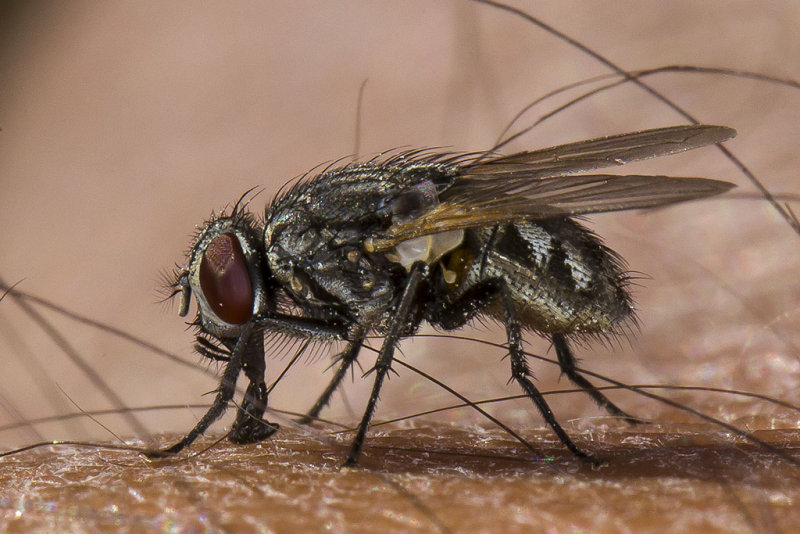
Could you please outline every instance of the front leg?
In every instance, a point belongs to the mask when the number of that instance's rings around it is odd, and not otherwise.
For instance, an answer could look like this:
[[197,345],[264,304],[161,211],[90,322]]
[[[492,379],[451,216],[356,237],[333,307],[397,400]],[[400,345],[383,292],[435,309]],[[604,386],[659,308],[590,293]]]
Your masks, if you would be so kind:
[[[264,421],[262,417],[267,407],[268,391],[264,378],[265,370],[265,357],[263,341],[263,335],[260,331],[251,341],[243,357],[242,368],[250,381],[241,406],[237,413],[237,417],[231,429],[230,441],[241,444],[258,442],[268,438],[278,430],[279,424]],[[253,321],[264,329],[302,339],[316,339],[325,340],[344,339],[347,330],[336,323],[301,317],[273,313],[260,316]],[[330,391],[327,398],[322,397],[317,401],[315,417],[327,401],[333,390],[338,385],[338,381],[329,386]],[[347,345],[354,348],[353,360],[357,353],[363,338]]]
[[[143,454],[150,458],[161,458],[174,455],[193,443],[212,424],[225,412],[228,403],[232,398],[235,392],[236,382],[242,367],[244,354],[247,352],[254,326],[249,322],[244,328],[233,349],[220,382],[215,399],[208,411],[188,434],[181,440],[168,448],[148,451]],[[260,330],[254,335],[261,335]]]
[[[278,430],[279,424],[264,421],[262,417],[267,407],[268,389],[264,381],[265,365],[265,357],[263,343],[263,335],[259,334],[258,339],[254,338],[245,354],[242,367],[250,382],[237,416],[231,430],[230,440],[235,443],[255,443],[268,438]],[[283,334],[300,339],[337,340],[346,339],[347,329],[338,323],[316,319],[273,313],[257,316],[254,321],[259,327],[272,332]],[[346,370],[355,358],[363,341],[363,336],[349,343],[343,359],[342,367],[326,390],[303,421],[316,417],[338,385]]]
[[[267,404],[267,390],[264,383],[264,366],[263,331],[267,330],[299,338],[327,340],[346,339],[347,329],[340,325],[313,319],[273,313],[255,316],[245,325],[233,348],[229,357],[212,406],[190,432],[181,440],[168,448],[148,451],[143,454],[151,458],[160,458],[170,456],[179,452],[190,445],[218,419],[222,416],[234,395],[236,383],[240,372],[244,369],[251,382],[244,399],[243,405],[232,428],[231,436],[234,441],[243,442],[259,441],[271,434],[277,429],[277,425],[263,423],[261,419]],[[214,354],[220,355],[215,346]],[[256,344],[255,348],[251,347],[252,342]]]
[[404,290],[398,305],[394,312],[393,320],[386,335],[374,368],[376,376],[372,391],[365,411],[352,444],[350,452],[344,466],[353,466],[357,465],[367,430],[372,419],[384,378],[390,369],[395,348],[403,332],[408,330],[408,322],[413,312],[420,283],[428,266],[418,261],[413,265]]
[[243,356],[242,369],[250,381],[241,405],[237,411],[237,417],[231,428],[229,440],[234,443],[243,444],[260,442],[272,436],[278,429],[279,425],[265,421],[262,417],[267,407],[268,395],[268,389],[264,379],[265,371],[265,359],[263,333],[259,331],[252,335],[246,351]]
[[348,340],[348,327],[340,322],[295,316],[277,313],[263,313],[254,317],[251,321],[255,326],[266,331],[278,334],[283,334],[290,337],[302,339],[311,339],[324,341],[343,340]]

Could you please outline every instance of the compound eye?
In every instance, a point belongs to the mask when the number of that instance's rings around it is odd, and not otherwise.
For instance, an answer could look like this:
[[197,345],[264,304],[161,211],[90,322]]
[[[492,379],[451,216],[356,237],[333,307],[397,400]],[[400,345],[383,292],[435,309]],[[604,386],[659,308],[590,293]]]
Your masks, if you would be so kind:
[[200,264],[199,275],[200,287],[207,302],[215,314],[222,320],[230,324],[241,324],[245,322],[251,317],[254,303],[254,293],[247,262],[239,241],[234,234],[228,233],[215,237],[206,248]]

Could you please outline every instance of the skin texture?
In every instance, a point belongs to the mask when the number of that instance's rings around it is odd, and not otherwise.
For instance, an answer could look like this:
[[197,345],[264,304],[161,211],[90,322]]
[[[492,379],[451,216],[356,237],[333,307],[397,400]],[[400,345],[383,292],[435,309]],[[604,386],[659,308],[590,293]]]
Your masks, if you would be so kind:
[[[359,154],[399,147],[442,146],[462,150],[486,150],[516,111],[545,92],[609,69],[509,13],[461,2],[239,4],[235,7],[154,3],[41,5],[5,16],[0,62],[3,85],[0,130],[0,270],[4,280],[84,315],[122,328],[193,363],[198,361],[176,306],[156,306],[158,274],[181,262],[195,225],[255,185],[265,190],[250,203],[257,213],[285,181],[321,163],[353,153],[357,94],[366,78]],[[796,509],[799,469],[723,433],[718,428],[631,393],[609,394],[632,414],[663,423],[634,429],[606,417],[582,394],[548,398],[558,418],[578,444],[607,460],[609,467],[595,471],[566,454],[525,399],[491,409],[555,462],[528,462],[534,455],[472,410],[449,412],[367,439],[362,471],[339,471],[350,437],[332,438],[320,430],[285,429],[262,447],[223,447],[191,461],[154,468],[131,453],[34,453],[0,465],[0,513],[17,530],[178,525],[196,528],[287,531],[298,526],[331,530],[518,531],[536,523],[556,531],[575,529],[598,531],[793,531],[800,523]],[[589,224],[644,277],[635,293],[642,331],[632,340],[574,347],[584,367],[628,383],[708,385],[753,391],[798,404],[799,236],[763,201],[738,199],[731,197],[655,211],[594,216]],[[676,64],[726,66],[800,80],[797,3],[637,2],[563,2],[520,6],[629,69]],[[755,81],[693,74],[664,74],[647,79],[706,122],[731,126],[740,132],[728,145],[774,192],[797,193],[800,92]],[[114,405],[11,301],[0,303],[1,392],[5,422],[76,411],[59,388],[86,411]],[[195,403],[218,382],[96,329],[47,314],[109,388],[130,406]],[[542,124],[503,151],[507,152],[686,121],[634,87],[624,87],[588,100]],[[401,345],[403,357],[472,399],[516,393],[502,349],[421,337]],[[796,412],[752,400],[715,394],[676,392],[669,397],[758,434],[789,452],[797,444]],[[449,394],[397,365],[380,396],[378,420],[458,402]],[[755,190],[716,149],[627,166],[626,171],[709,177],[737,182],[740,196]],[[329,378],[327,353],[315,348],[272,393],[270,406],[306,411]],[[111,439],[97,424],[83,418],[0,435],[8,447],[50,438]],[[172,431],[157,441],[166,445],[192,426],[204,409],[150,412],[139,417],[144,438]],[[322,415],[353,425],[361,414],[371,382],[357,377]],[[568,387],[551,365],[531,361],[541,391]],[[270,383],[294,353],[289,346],[267,361]],[[124,437],[136,433],[130,422],[117,416],[101,420]],[[502,329],[492,325],[462,333],[502,342]],[[549,344],[529,335],[527,349],[545,356]],[[364,352],[364,370],[374,361]]]

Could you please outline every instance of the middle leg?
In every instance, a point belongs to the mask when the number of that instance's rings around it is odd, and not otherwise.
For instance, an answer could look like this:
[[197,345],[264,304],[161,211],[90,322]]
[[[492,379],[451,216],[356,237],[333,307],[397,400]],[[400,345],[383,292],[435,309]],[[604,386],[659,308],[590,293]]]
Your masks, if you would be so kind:
[[408,330],[408,322],[414,310],[413,308],[422,278],[427,266],[419,261],[412,266],[404,291],[394,312],[394,318],[386,334],[374,368],[375,378],[372,391],[356,435],[352,443],[349,454],[344,466],[353,466],[357,465],[367,430],[375,409],[384,378],[390,369],[395,348],[403,332]]
[[301,424],[308,424],[317,418],[322,409],[328,404],[333,393],[339,386],[345,375],[356,359],[364,339],[363,333],[358,338],[348,342],[345,348],[336,358],[340,363],[336,373],[326,388],[305,416],[297,421]]

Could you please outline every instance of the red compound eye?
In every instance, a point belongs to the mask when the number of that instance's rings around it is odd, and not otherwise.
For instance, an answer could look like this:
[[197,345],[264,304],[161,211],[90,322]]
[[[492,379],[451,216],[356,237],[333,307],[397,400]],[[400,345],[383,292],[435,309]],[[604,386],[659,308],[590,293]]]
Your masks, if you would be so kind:
[[239,242],[235,235],[228,233],[216,237],[210,242],[205,251],[200,266],[199,275],[200,287],[207,302],[216,315],[225,322],[232,324],[241,324],[247,321],[252,315],[254,296],[253,288],[246,259]]

